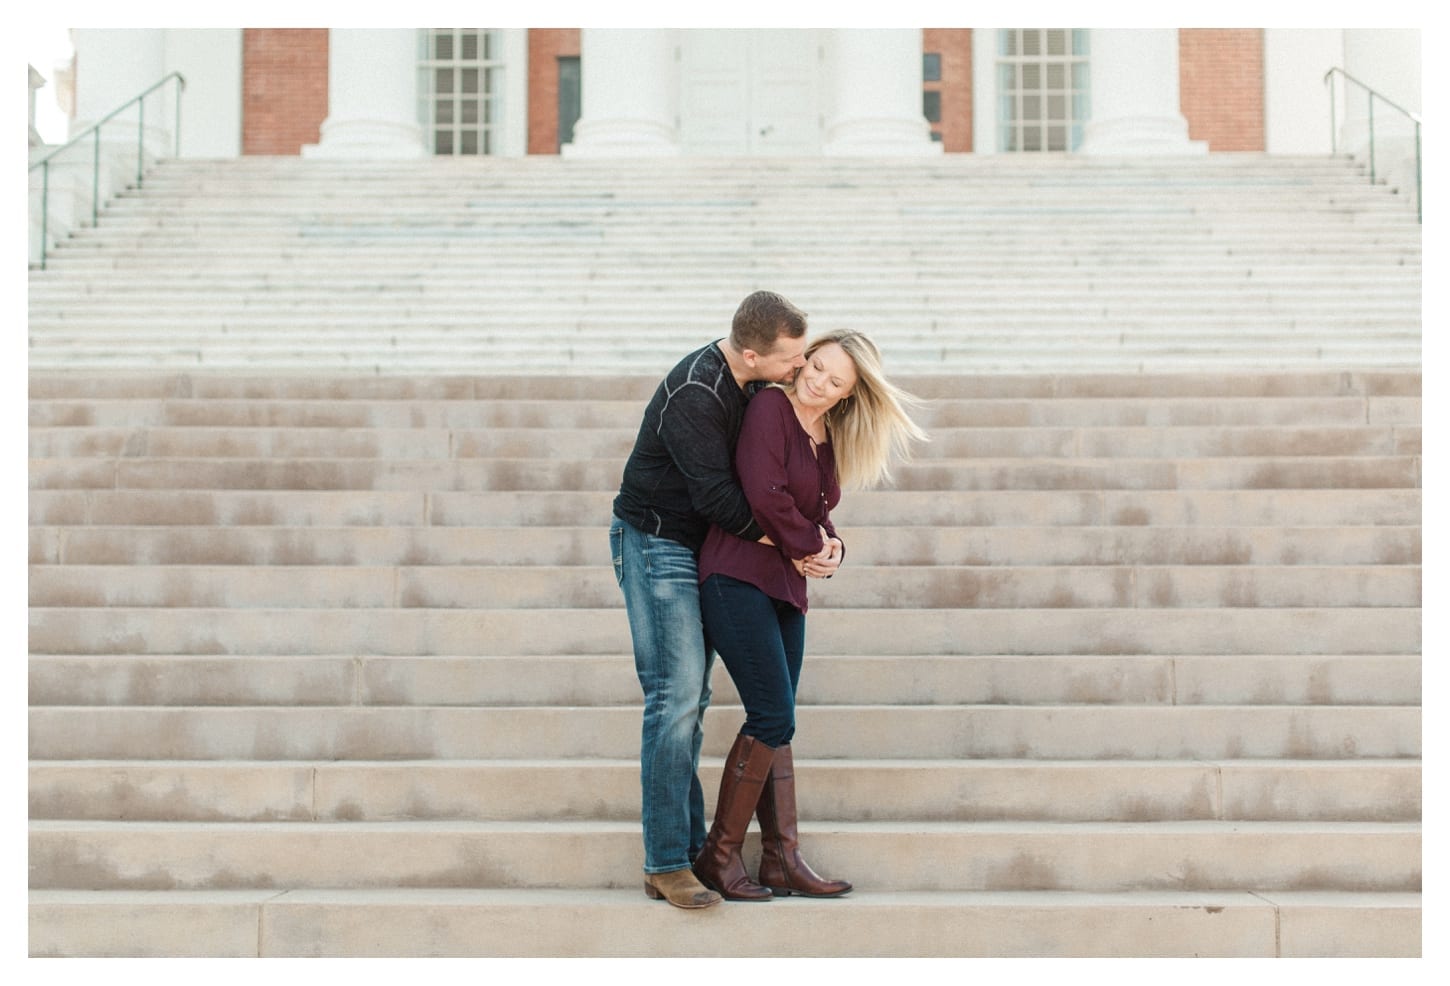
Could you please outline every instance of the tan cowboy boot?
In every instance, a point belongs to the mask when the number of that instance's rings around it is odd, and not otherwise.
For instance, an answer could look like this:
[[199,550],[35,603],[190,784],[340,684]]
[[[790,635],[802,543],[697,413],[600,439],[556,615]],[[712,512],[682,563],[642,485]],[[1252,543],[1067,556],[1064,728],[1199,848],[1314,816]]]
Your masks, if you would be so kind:
[[724,898],[702,885],[689,867],[678,870],[656,874],[646,874],[644,888],[646,895],[653,899],[664,899],[674,906],[687,909],[704,908],[718,903]]

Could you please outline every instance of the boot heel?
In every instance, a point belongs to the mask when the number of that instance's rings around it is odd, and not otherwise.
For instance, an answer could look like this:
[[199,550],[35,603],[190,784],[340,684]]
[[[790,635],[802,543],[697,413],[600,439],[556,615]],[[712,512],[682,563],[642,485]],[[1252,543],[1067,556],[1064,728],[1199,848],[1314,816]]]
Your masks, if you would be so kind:
[[651,899],[658,900],[665,899],[663,894],[647,881],[644,884],[645,895]]

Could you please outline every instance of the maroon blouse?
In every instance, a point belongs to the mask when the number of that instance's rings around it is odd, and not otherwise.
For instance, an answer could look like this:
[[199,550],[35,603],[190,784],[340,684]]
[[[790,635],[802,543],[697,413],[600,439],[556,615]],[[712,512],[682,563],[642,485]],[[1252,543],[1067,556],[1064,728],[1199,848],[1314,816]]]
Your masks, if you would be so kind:
[[780,388],[766,387],[748,404],[735,454],[735,469],[758,524],[777,546],[771,546],[733,536],[712,525],[700,555],[698,570],[701,583],[712,574],[723,574],[752,584],[773,598],[793,604],[803,613],[808,609],[806,577],[799,573],[790,560],[816,554],[825,546],[819,530],[823,527],[832,538],[837,535],[828,513],[841,499],[830,438],[812,452],[812,441],[797,418],[788,396]]

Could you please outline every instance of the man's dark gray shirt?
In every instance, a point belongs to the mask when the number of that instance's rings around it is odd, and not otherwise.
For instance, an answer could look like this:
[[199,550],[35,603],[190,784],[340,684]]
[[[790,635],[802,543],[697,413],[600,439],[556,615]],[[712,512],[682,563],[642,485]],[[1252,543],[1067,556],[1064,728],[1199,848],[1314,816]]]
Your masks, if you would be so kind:
[[625,466],[621,487],[613,505],[613,515],[645,532],[680,542],[698,554],[711,523],[748,540],[757,540],[765,534],[757,525],[734,471],[733,454],[750,394],[739,387],[717,342],[687,355],[664,378],[646,408],[635,444]]

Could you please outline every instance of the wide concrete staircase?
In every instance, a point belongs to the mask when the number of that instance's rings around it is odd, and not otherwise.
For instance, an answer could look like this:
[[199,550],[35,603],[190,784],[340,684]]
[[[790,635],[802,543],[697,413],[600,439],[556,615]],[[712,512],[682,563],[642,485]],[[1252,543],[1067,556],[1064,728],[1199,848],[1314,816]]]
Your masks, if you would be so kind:
[[[863,164],[670,163],[651,175],[613,177],[559,162],[417,165],[418,192],[399,165],[305,167],[303,162],[171,163],[30,281],[30,948],[32,955],[943,955],[1419,955],[1421,944],[1419,245],[1412,217],[1341,164],[1212,158],[1195,164],[937,161],[894,192]],[[816,317],[870,328],[904,383],[925,397],[930,442],[890,489],[848,494],[837,514],[850,559],[837,578],[814,586],[796,749],[804,844],[815,867],[857,884],[849,898],[674,910],[641,894],[637,748],[641,701],[604,531],[622,463],[657,375],[679,353],[721,333],[738,298],[755,286],[780,287]],[[880,237],[878,274],[845,241],[892,197],[931,247]],[[702,780],[712,793],[742,709],[722,669],[708,721]],[[800,169],[837,182],[838,225],[799,228],[791,203],[829,203]],[[1152,172],[1134,227],[1097,209],[1113,187]],[[700,210],[738,196],[771,205],[743,230]],[[451,228],[431,209],[446,192],[461,213]],[[1035,248],[1016,230],[1041,210]],[[341,218],[350,197],[378,216]],[[922,186],[944,192],[934,221]]]
[[143,186],[111,202],[99,228],[78,231],[30,281],[31,368],[299,369],[381,373],[653,373],[724,327],[739,298],[760,286],[780,290],[810,312],[817,328],[859,327],[883,342],[898,372],[1047,371],[1419,366],[1421,244],[1413,209],[1343,160],[1235,155],[1161,159],[950,155],[929,161],[717,159],[686,158],[639,165],[543,158],[366,163],[260,158],[162,162]]

